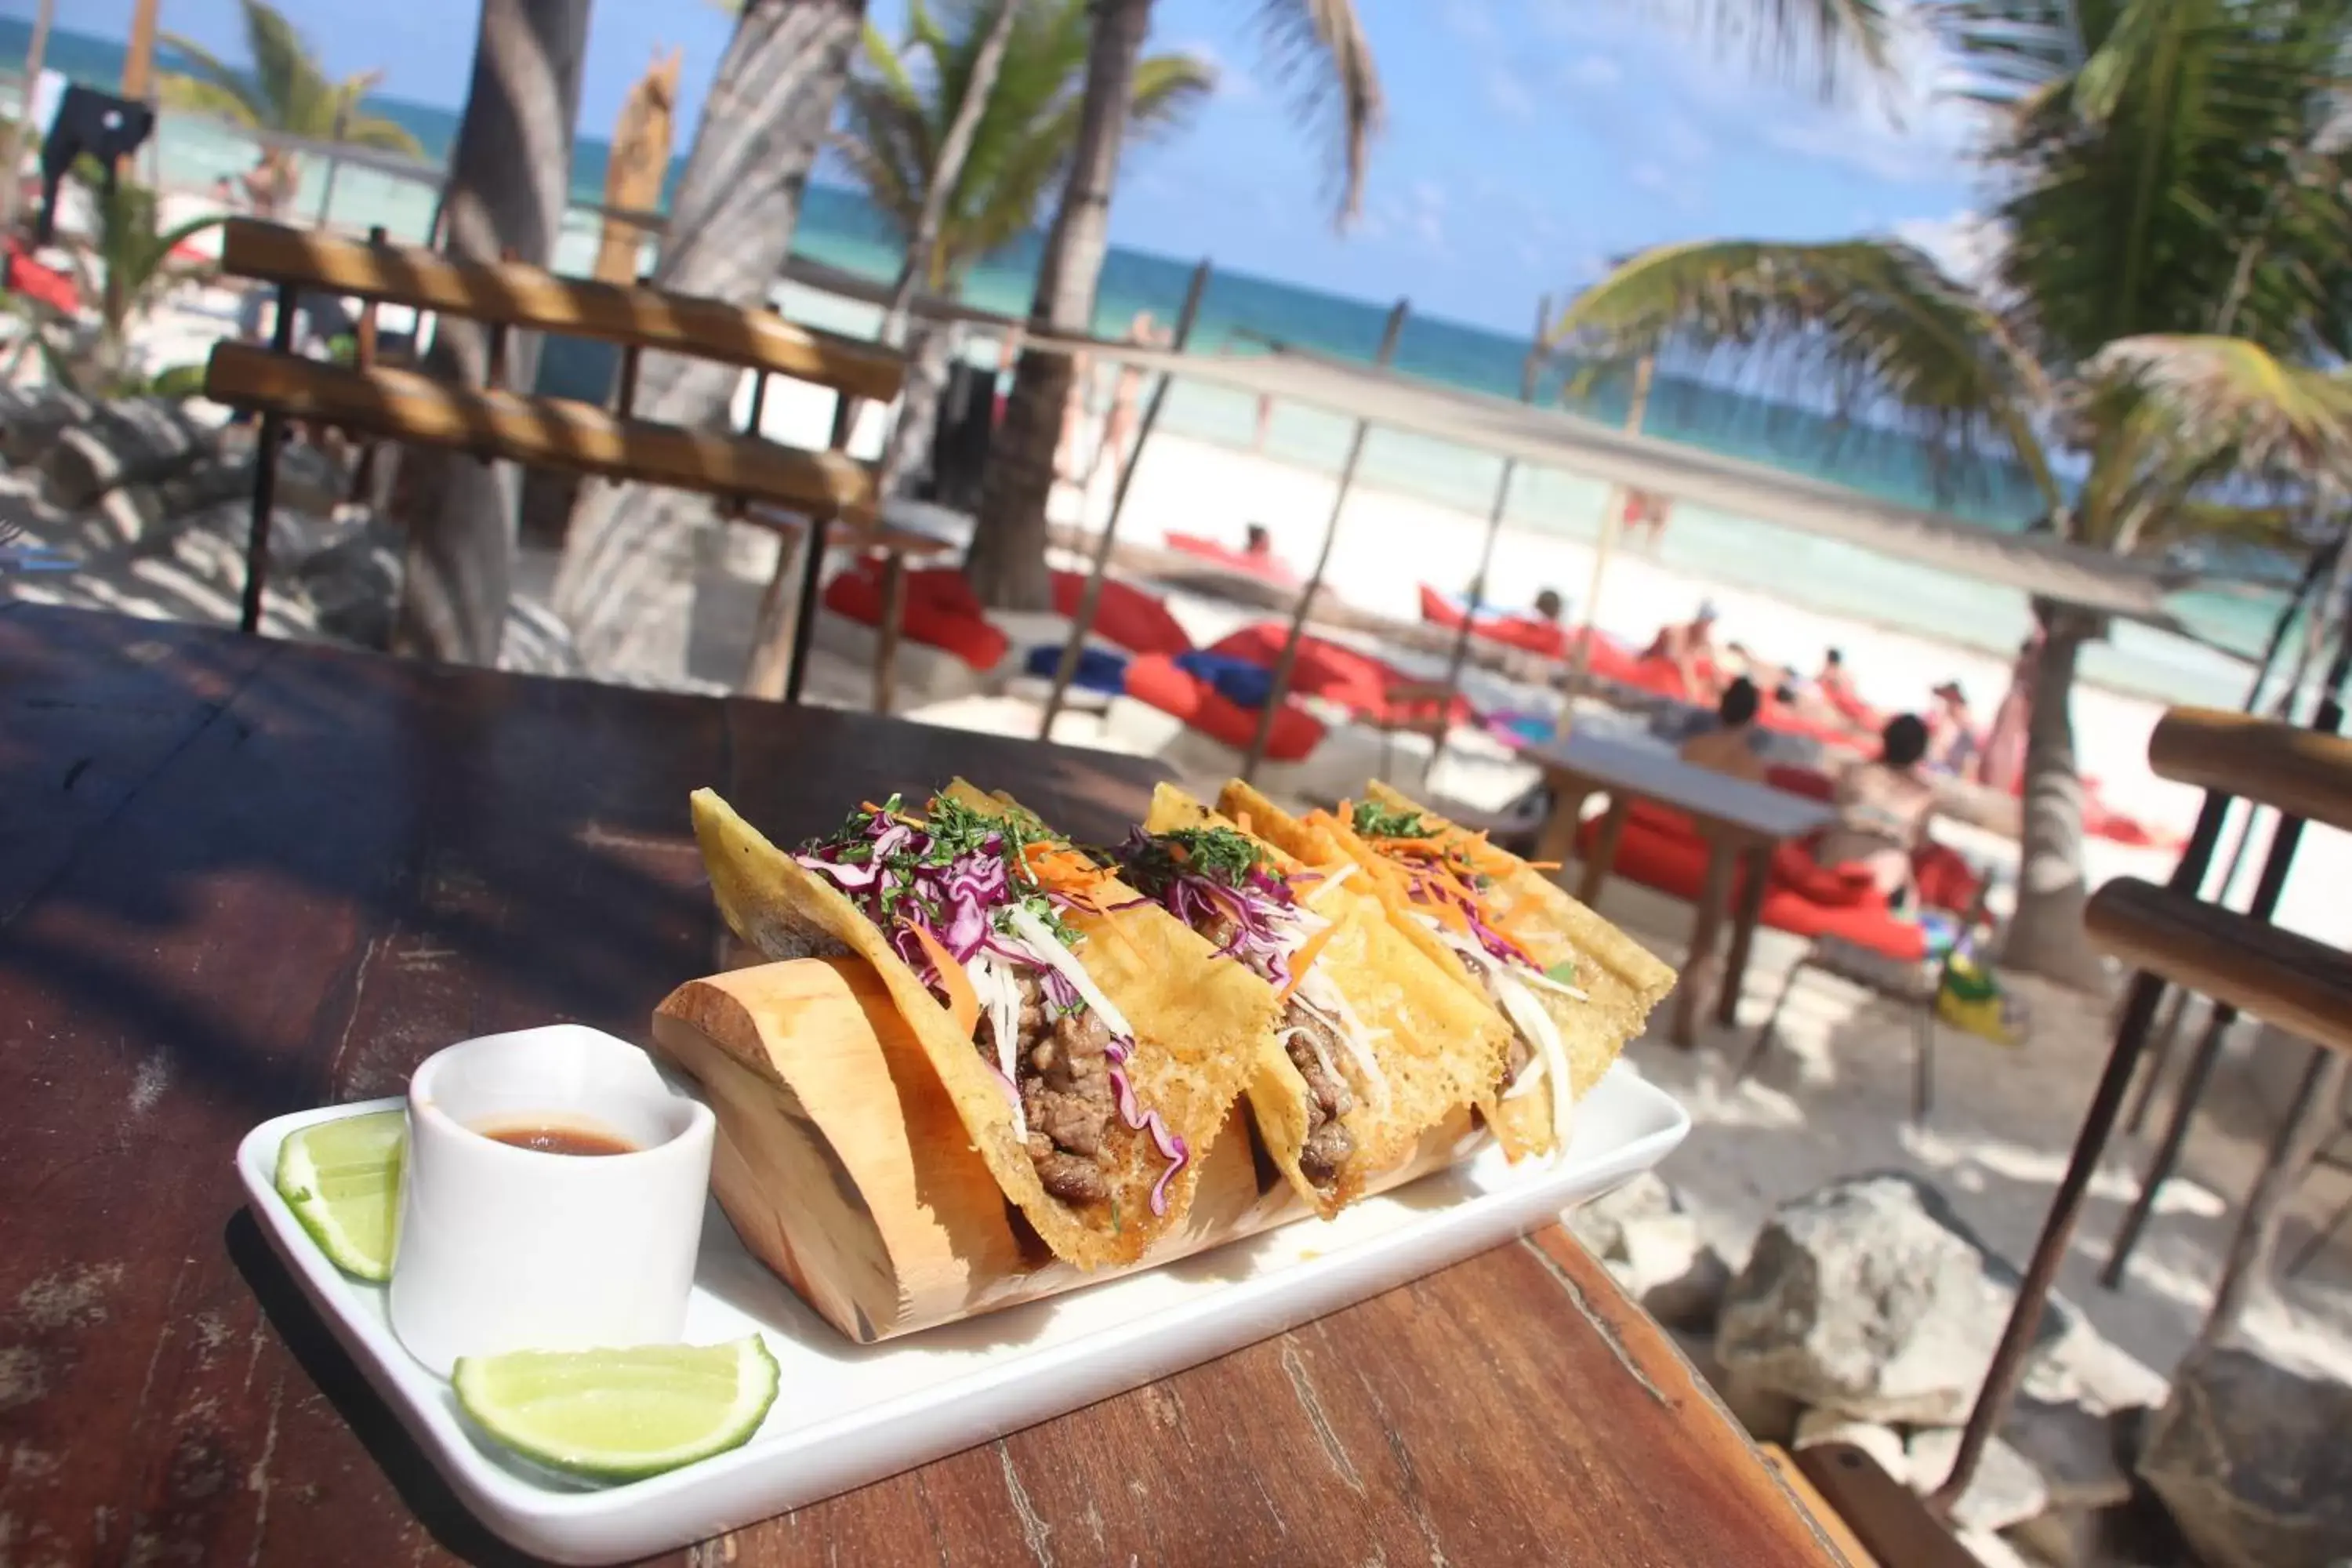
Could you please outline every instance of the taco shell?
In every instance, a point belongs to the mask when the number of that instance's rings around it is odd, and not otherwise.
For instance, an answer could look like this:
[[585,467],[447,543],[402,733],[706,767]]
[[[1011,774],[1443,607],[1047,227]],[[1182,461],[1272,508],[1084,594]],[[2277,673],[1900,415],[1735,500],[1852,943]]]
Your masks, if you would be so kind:
[[[1299,1195],[1328,1218],[1360,1194],[1364,1182],[1412,1157],[1424,1133],[1453,1111],[1475,1103],[1499,1074],[1510,1037],[1507,1026],[1478,997],[1467,997],[1391,926],[1386,912],[1354,877],[1345,882],[1302,895],[1307,908],[1334,923],[1315,964],[1342,994],[1372,1037],[1370,1047],[1389,1089],[1385,1106],[1360,1093],[1340,1121],[1353,1138],[1356,1150],[1332,1190],[1318,1189],[1301,1169],[1300,1157],[1308,1129],[1307,1088],[1271,1028],[1249,1093],[1252,1111],[1267,1151]],[[1200,826],[1244,831],[1286,875],[1333,871],[1349,863],[1340,856],[1313,867],[1170,784],[1157,785],[1145,830],[1156,834]]]
[[[972,1142],[1003,1192],[1054,1254],[1087,1268],[1133,1261],[1185,1212],[1204,1154],[1251,1075],[1274,1012],[1270,990],[1240,965],[1214,963],[1209,944],[1158,906],[1147,903],[1107,916],[1067,910],[1063,919],[1085,938],[1080,949],[1086,971],[1137,1031],[1136,1047],[1125,1068],[1139,1104],[1160,1114],[1191,1156],[1168,1185],[1165,1213],[1153,1215],[1149,1199],[1168,1164],[1150,1135],[1112,1116],[1108,1133],[1111,1199],[1101,1205],[1070,1205],[1045,1191],[1021,1138],[1002,1080],[879,928],[830,882],[772,844],[707,788],[692,796],[695,829],[721,913],[740,937],[772,959],[848,952],[870,963],[941,1079]],[[959,781],[950,790],[965,802],[1002,813],[1006,804]],[[1106,885],[1107,903],[1127,903],[1137,896],[1114,882]]]
[[[1629,1040],[1642,1032],[1650,1011],[1675,984],[1673,969],[1518,858],[1496,849],[1513,868],[1496,878],[1491,893],[1496,912],[1529,941],[1530,953],[1545,969],[1570,962],[1584,1001],[1539,987],[1529,988],[1559,1032],[1569,1060],[1571,1094],[1580,1098],[1595,1086]],[[1222,793],[1219,805],[1230,815],[1246,815],[1258,830],[1286,849],[1297,844],[1311,854],[1337,851],[1378,874],[1392,864],[1337,816],[1321,813],[1312,819],[1296,818],[1238,780]],[[1555,1152],[1559,1143],[1549,1096],[1531,1093],[1503,1100],[1495,1092],[1500,1064],[1478,1103],[1510,1158]],[[1416,916],[1409,900],[1386,875],[1375,874],[1370,886],[1386,908],[1391,927],[1425,959],[1471,994],[1510,1032],[1510,1026],[1488,1002],[1482,980]],[[1368,786],[1367,796],[1388,809],[1417,811],[1435,837],[1464,830],[1376,780]]]

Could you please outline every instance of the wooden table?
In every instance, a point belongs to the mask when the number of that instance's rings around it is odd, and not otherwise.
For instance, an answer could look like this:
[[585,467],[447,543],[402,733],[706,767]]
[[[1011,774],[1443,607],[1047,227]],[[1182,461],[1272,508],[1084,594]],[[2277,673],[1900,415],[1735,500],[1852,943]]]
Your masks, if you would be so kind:
[[[512,1562],[471,1521],[315,1318],[245,1211],[230,1166],[235,1141],[256,1121],[315,1103],[394,1093],[420,1058],[462,1037],[565,1018],[634,1037],[674,983],[710,970],[719,932],[687,828],[687,793],[709,783],[781,837],[826,828],[856,800],[964,773],[1005,784],[1078,835],[1108,837],[1144,809],[1157,764],[849,714],[435,668],[147,622],[18,605],[0,611],[0,1507],[16,1562]],[[1404,1562],[1812,1565],[1840,1561],[1660,1331],[1554,1227],[1216,1362],[669,1559],[701,1563]]]
[[[1710,846],[1687,955],[1677,987],[1669,1037],[1679,1046],[1692,1047],[1712,988],[1717,1022],[1732,1027],[1764,896],[1771,851],[1782,841],[1802,836],[1832,821],[1833,810],[1822,803],[1694,766],[1656,747],[1571,732],[1562,739],[1521,746],[1522,756],[1542,768],[1557,803],[1538,847],[1538,858],[1565,863],[1572,857],[1584,804],[1592,794],[1607,795],[1610,803],[1583,868],[1577,897],[1589,905],[1597,900],[1609,875],[1633,801],[1643,798],[1686,814]],[[1711,961],[1728,910],[1733,933],[1718,983]],[[1737,910],[1730,910],[1736,868],[1744,865]]]

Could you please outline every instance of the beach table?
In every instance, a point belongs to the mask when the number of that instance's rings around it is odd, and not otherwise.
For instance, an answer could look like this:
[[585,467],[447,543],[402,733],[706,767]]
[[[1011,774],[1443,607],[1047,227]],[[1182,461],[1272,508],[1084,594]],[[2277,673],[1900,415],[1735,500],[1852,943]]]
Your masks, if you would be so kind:
[[[1584,805],[1593,795],[1605,795],[1610,802],[1583,867],[1576,895],[1588,905],[1596,902],[1608,878],[1633,801],[1647,799],[1686,815],[1709,845],[1709,853],[1670,1026],[1670,1038],[1685,1048],[1695,1044],[1699,1018],[1712,1000],[1717,1023],[1732,1027],[1765,894],[1771,852],[1782,841],[1801,837],[1829,823],[1835,814],[1824,804],[1688,764],[1662,748],[1570,731],[1563,738],[1521,745],[1522,758],[1539,767],[1555,796],[1554,811],[1538,844],[1538,859],[1565,863],[1572,858]],[[1709,997],[1711,961],[1727,916],[1732,932],[1717,994]],[[1731,908],[1736,867],[1746,865],[1737,909]]]
[[[1145,809],[1160,764],[857,714],[422,664],[155,622],[16,605],[0,607],[0,1009],[11,1031],[0,1073],[0,1430],[14,1458],[0,1489],[19,1547],[66,1563],[132,1556],[263,1563],[514,1561],[463,1510],[310,1309],[246,1211],[230,1155],[248,1127],[310,1105],[396,1093],[416,1061],[457,1038],[562,1019],[642,1037],[651,1008],[676,983],[719,968],[721,932],[688,826],[688,792],[709,784],[781,838],[829,828],[851,802],[964,775],[1003,783],[1078,836],[1108,839]],[[1843,1561],[1674,1346],[1561,1228],[1551,1227],[1234,1354],[665,1560],[674,1563],[1410,1562],[1826,1565]]]

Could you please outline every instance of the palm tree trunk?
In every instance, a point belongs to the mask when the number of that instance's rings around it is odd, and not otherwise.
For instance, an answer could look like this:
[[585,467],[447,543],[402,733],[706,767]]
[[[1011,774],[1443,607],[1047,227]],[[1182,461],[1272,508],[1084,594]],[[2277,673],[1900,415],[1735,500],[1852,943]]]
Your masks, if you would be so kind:
[[[1039,270],[1030,319],[1038,331],[1081,334],[1091,328],[1100,272],[1107,251],[1109,210],[1136,66],[1150,20],[1151,0],[1097,0],[1087,82],[1073,165]],[[995,436],[965,574],[983,604],[1024,611],[1049,608],[1052,595],[1045,562],[1046,507],[1054,480],[1054,461],[1074,374],[1069,356],[1030,349],[1022,354],[1002,426]]]
[[938,416],[961,334],[955,322],[926,321],[916,326],[908,343],[908,366],[901,394],[900,411],[883,451],[878,478],[883,495],[908,494],[922,469],[937,428]]
[[[541,267],[552,259],[569,193],[573,138],[591,9],[590,0],[483,0],[468,97],[451,157],[443,249],[466,260],[496,261],[503,256]],[[509,595],[522,476],[517,466],[439,448],[412,447],[399,458],[389,506],[406,540],[401,598],[393,630],[393,649],[404,654],[472,665],[497,663]],[[423,364],[426,374],[481,385],[488,370],[489,333],[480,323],[445,314],[439,317]],[[537,366],[538,338],[525,334],[509,344],[507,362],[511,384],[528,389]]]
[[2037,600],[2034,606],[2044,634],[2031,685],[2032,708],[2024,764],[2020,880],[2017,907],[2004,942],[2002,961],[2006,965],[2088,991],[2105,986],[2105,970],[2083,926],[2088,894],[2084,868],[2083,791],[2071,719],[2071,692],[2081,647],[2101,633],[2098,619],[2087,614]]
[[[911,301],[921,285],[938,276],[939,235],[1001,69],[1020,10],[1018,0],[998,0],[999,8],[973,61],[963,92],[929,174],[924,197],[879,332],[880,342],[894,347],[908,340]],[[919,464],[933,430],[958,333],[942,324],[912,341],[909,373],[902,390],[899,416],[884,450],[878,480],[882,495],[902,494],[908,487],[911,467]],[[835,440],[843,439],[854,413],[854,402],[845,398]]]
[[[751,0],[740,15],[698,122],[654,280],[660,287],[746,307],[762,307],[790,250],[807,175],[827,128],[863,20],[865,0]],[[645,677],[673,678],[683,674],[696,540],[713,515],[708,500],[649,487],[598,483],[589,489],[570,530],[556,584],[554,607],[570,623],[587,668],[600,673],[627,663]],[[733,367],[676,356],[647,355],[639,371],[637,410],[642,417],[698,428],[722,428],[742,374]]]

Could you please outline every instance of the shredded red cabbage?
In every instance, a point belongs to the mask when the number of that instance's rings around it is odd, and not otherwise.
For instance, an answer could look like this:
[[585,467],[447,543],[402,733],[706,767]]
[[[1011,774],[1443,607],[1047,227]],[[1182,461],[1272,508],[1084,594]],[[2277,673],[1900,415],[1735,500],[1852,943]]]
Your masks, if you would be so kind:
[[1235,958],[1281,991],[1292,984],[1291,957],[1304,940],[1299,902],[1289,880],[1252,848],[1250,860],[1171,855],[1172,836],[1150,836],[1139,828],[1116,851],[1123,871],[1150,900],[1157,901],[1190,928],[1197,930],[1221,915],[1234,931],[1213,956]]
[[[960,963],[984,952],[1036,978],[1047,1005],[1065,1014],[1086,1006],[1082,994],[1058,969],[1042,961],[1006,930],[1006,918],[1013,908],[1027,904],[1066,947],[1075,950],[1082,939],[1058,919],[1068,901],[1033,881],[1020,866],[1020,851],[1031,836],[1022,824],[985,816],[944,796],[932,802],[929,822],[919,827],[901,817],[895,795],[880,810],[858,810],[835,836],[804,843],[793,858],[800,865],[826,878],[886,933],[894,952],[933,990],[945,994],[941,977],[913,930],[918,923]],[[1190,1160],[1186,1141],[1172,1133],[1158,1111],[1142,1111],[1124,1068],[1135,1042],[1114,1032],[1108,1046],[1115,1101],[1121,1119],[1131,1131],[1147,1132],[1168,1164],[1154,1184],[1150,1205],[1155,1215],[1165,1215],[1167,1185]],[[1017,1108],[1019,1089],[992,1064],[992,1070]]]

